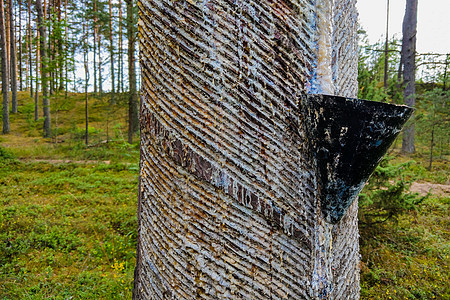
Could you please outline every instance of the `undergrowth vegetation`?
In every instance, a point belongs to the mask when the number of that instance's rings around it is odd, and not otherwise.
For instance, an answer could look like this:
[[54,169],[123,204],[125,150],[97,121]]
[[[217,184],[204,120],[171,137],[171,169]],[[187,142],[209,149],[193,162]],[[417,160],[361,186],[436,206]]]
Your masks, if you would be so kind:
[[137,232],[136,213],[136,190],[138,178],[137,165],[108,164],[83,165],[76,164],[24,163],[11,158],[12,154],[1,148],[0,189],[1,198],[0,221],[0,299],[68,299],[72,297],[79,299],[126,299],[131,297],[132,277],[135,260],[135,245]]
[[411,183],[419,179],[424,181],[428,176],[436,179],[435,175],[430,175],[426,169],[415,161],[397,162],[392,162],[393,157],[386,157],[376,169],[360,196],[359,205],[359,218],[361,257],[361,299],[450,299],[450,283],[449,263],[450,247],[449,240],[450,218],[448,213],[450,204],[449,194],[439,195],[429,193],[423,196],[410,191]]

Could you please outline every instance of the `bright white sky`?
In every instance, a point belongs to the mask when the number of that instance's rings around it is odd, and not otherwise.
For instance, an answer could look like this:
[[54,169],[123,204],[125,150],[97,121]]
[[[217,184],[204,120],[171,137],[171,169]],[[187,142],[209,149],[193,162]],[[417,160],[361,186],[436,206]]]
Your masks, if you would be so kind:
[[[450,53],[450,0],[418,0],[417,48],[417,52],[422,53],[428,52],[439,53]],[[378,42],[383,36],[384,41],[386,22],[386,12],[387,0],[357,0],[357,5],[359,12],[359,18],[360,24],[367,32],[370,43]],[[406,4],[406,0],[390,0],[389,35],[391,39],[394,34],[401,40],[402,25]]]

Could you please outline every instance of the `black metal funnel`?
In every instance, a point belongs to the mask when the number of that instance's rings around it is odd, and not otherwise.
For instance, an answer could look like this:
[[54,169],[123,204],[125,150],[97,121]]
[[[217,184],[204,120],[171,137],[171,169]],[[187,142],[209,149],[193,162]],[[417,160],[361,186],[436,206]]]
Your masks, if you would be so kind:
[[321,181],[320,188],[321,208],[327,222],[335,224],[342,218],[349,207],[357,197],[368,179],[400,131],[405,122],[409,119],[414,109],[409,107],[371,101],[334,96],[322,95],[307,95],[310,120],[312,124],[310,140],[314,149]]

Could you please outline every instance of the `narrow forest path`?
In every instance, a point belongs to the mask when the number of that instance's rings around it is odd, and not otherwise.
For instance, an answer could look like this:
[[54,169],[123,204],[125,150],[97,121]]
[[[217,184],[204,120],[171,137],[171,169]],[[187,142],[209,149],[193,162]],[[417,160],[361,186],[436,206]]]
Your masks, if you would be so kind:
[[410,188],[411,193],[412,192],[417,193],[421,196],[424,196],[428,194],[426,193],[431,193],[431,194],[443,197],[449,197],[450,195],[450,185],[448,184],[440,184],[425,182],[413,182]]

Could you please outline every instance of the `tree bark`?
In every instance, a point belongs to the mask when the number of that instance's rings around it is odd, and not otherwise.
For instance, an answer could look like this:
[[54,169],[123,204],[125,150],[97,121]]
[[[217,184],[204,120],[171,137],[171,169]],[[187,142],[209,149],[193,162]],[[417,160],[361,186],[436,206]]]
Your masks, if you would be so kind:
[[135,28],[135,23],[134,5],[133,0],[126,0],[127,10],[127,28],[128,50],[128,65],[129,87],[129,99],[128,103],[129,107],[128,120],[128,142],[131,144],[133,140],[133,135],[137,132],[139,128],[138,115],[138,98],[136,84],[135,54],[136,33]]
[[10,0],[9,6],[10,34],[10,68],[11,72],[10,73],[11,88],[12,96],[11,94],[12,113],[17,113],[18,109],[17,96],[17,60],[16,51],[15,28],[14,22],[13,5],[13,0]]
[[39,29],[40,37],[40,48],[41,70],[41,76],[43,99],[43,115],[44,117],[43,134],[44,137],[51,137],[51,125],[50,106],[50,102],[48,94],[47,56],[47,44],[47,35],[45,26],[44,21],[44,16],[42,8],[41,0],[36,0],[37,15],[37,24]]
[[320,179],[313,150],[308,143],[310,126],[305,115],[308,105],[306,94],[316,91],[336,91],[341,95],[355,97],[357,92],[357,15],[354,0],[282,1],[222,1],[220,8],[197,1],[189,1],[189,5],[181,9],[178,1],[143,0],[138,2],[140,9],[139,32],[142,82],[141,95],[141,159],[138,221],[139,231],[133,299],[359,299],[359,255],[356,201],[349,206],[346,215],[335,224],[329,223],[320,208]]
[[[418,0],[407,0],[406,5],[405,14],[403,22],[402,56],[402,60],[404,68],[403,72],[404,84],[404,101],[406,105],[413,107],[415,106],[415,95],[416,91],[415,86],[415,64],[416,44],[417,22],[417,10]],[[402,147],[402,151],[406,153],[415,153],[415,130],[414,117],[409,125],[405,129],[403,133]]]
[[0,39],[1,61],[2,83],[3,109],[3,124],[2,133],[6,134],[10,132],[9,111],[9,68],[7,54],[7,49],[9,45],[7,45],[6,39],[5,18],[4,1],[0,0]]

